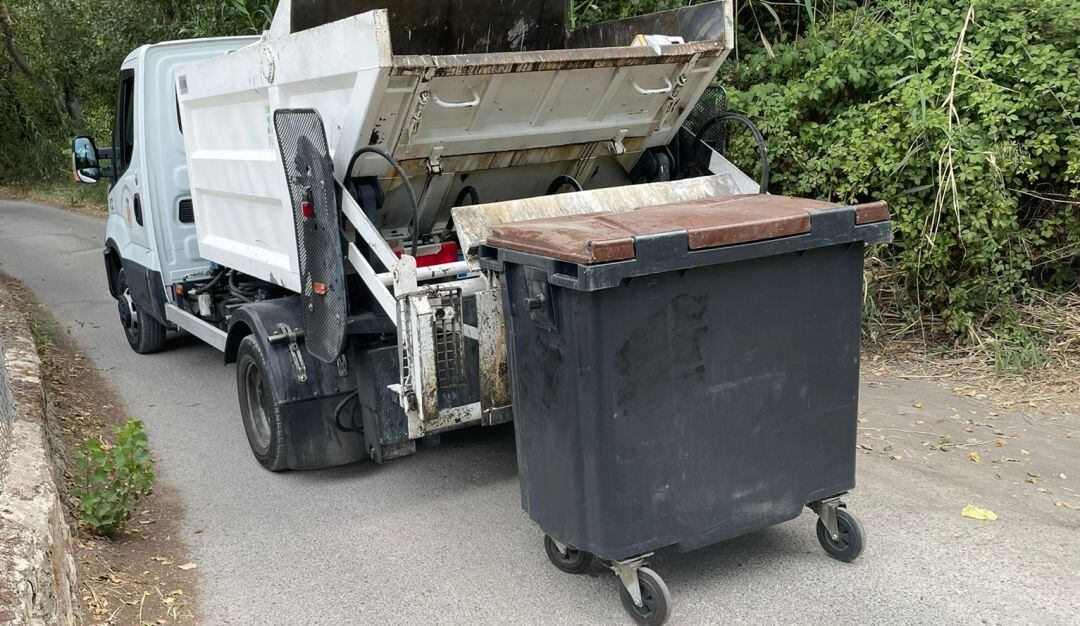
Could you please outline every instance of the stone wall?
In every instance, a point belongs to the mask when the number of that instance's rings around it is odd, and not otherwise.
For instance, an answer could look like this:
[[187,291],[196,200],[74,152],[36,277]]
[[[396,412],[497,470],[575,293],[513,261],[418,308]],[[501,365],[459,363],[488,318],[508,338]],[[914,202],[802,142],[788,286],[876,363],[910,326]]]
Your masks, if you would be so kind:
[[0,285],[0,624],[76,624],[75,572],[70,533],[52,471],[52,461],[45,434],[45,405],[40,363],[30,331],[8,292]]

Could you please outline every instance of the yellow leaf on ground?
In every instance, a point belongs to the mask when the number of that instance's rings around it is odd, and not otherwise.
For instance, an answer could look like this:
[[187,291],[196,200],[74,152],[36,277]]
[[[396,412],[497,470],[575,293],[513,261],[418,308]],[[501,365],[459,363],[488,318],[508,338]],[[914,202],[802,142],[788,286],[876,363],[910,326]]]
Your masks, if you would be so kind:
[[903,457],[899,455],[892,455],[891,458],[894,461],[898,461],[902,460]]
[[178,566],[178,568],[185,571],[194,569],[198,566],[194,563],[189,563],[191,562],[184,564]]
[[998,516],[992,511],[969,504],[962,509],[962,517],[983,521],[994,521],[998,519]]
[[912,406],[915,408],[921,409],[923,406],[921,402],[913,402]]
[[978,452],[972,452],[968,454],[970,461],[974,462],[975,463],[980,463],[981,461],[981,457]]

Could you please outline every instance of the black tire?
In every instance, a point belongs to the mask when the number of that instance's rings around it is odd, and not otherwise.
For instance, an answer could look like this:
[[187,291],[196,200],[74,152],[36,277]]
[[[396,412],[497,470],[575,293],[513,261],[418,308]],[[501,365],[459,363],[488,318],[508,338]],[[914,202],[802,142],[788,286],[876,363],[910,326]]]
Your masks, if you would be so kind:
[[544,540],[545,551],[549,559],[556,568],[566,573],[575,574],[582,574],[591,571],[594,565],[594,558],[591,553],[566,546],[566,554],[563,554],[550,536],[545,535]]
[[638,570],[638,576],[642,599],[642,606],[637,606],[623,584],[619,582],[620,595],[624,609],[637,623],[646,624],[650,626],[658,626],[665,623],[670,615],[671,599],[670,593],[665,583],[656,572],[647,567],[643,567]]
[[150,354],[161,350],[165,343],[167,330],[165,326],[146,312],[141,310],[131,301],[129,288],[126,282],[125,272],[122,268],[117,274],[117,288],[119,295],[117,302],[120,320],[130,347],[138,354]]
[[254,335],[248,335],[241,342],[237,352],[236,371],[239,403],[244,426],[252,453],[263,467],[275,472],[287,469],[287,452],[284,423],[281,408],[262,346]]
[[839,507],[836,512],[839,538],[836,542],[831,538],[823,521],[819,518],[816,529],[819,542],[823,549],[830,557],[843,562],[851,562],[858,558],[864,547],[864,533],[861,525],[856,518],[845,509]]

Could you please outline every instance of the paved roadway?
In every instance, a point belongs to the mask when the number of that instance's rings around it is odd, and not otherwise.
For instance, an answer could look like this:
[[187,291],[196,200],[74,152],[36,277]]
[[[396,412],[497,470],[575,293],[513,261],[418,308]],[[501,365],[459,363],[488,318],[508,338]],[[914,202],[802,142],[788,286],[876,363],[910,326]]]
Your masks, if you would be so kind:
[[[478,430],[445,437],[443,445],[382,466],[364,463],[328,471],[274,474],[264,471],[250,455],[238,412],[233,371],[212,348],[181,338],[168,352],[140,358],[128,349],[106,288],[101,259],[104,221],[48,207],[0,201],[0,268],[26,282],[94,360],[125,401],[132,415],[146,423],[162,478],[175,488],[184,510],[180,533],[198,567],[202,613],[205,623],[274,624],[401,623],[627,623],[611,576],[575,577],[559,573],[545,560],[540,532],[520,510],[512,429]],[[687,554],[660,553],[653,562],[674,593],[674,623],[1012,623],[1021,622],[1080,623],[1080,523],[1076,513],[1053,506],[1019,478],[995,482],[984,475],[994,466],[914,460],[923,454],[916,443],[910,458],[897,462],[878,454],[860,456],[859,487],[848,500],[870,534],[861,560],[849,565],[827,559],[818,547],[811,513],[775,528]],[[946,412],[955,399],[937,388],[885,381],[863,385],[864,406],[871,416],[903,413],[915,397]],[[1048,466],[1040,471],[1070,473],[1057,492],[1079,504],[1064,488],[1080,478],[1077,448],[1060,448],[1060,430],[1046,432]],[[992,525],[963,520],[958,511],[968,500],[992,504],[1003,519]]]

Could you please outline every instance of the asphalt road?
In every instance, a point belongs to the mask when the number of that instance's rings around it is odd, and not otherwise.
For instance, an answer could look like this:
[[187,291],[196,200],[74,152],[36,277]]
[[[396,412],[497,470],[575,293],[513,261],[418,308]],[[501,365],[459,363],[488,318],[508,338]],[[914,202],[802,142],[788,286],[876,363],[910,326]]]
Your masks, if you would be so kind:
[[[128,349],[106,288],[101,259],[104,221],[48,207],[0,201],[0,268],[25,282],[63,323],[120,394],[134,417],[145,421],[163,479],[175,489],[183,505],[182,538],[198,566],[202,615],[206,623],[283,624],[389,623],[627,623],[611,576],[575,577],[559,573],[545,560],[541,533],[520,510],[512,429],[476,430],[445,437],[443,445],[382,466],[366,463],[320,472],[270,474],[250,456],[237,406],[233,367],[222,365],[219,353],[192,340],[177,339],[166,353],[139,357]],[[863,557],[852,565],[829,560],[816,544],[813,514],[765,531],[686,554],[662,552],[652,560],[674,594],[673,623],[1080,623],[1080,512],[1054,505],[1056,499],[1080,507],[1080,419],[1076,415],[1001,413],[993,426],[1017,430],[1020,436],[1004,454],[987,447],[982,464],[970,463],[964,451],[930,452],[915,430],[953,431],[955,441],[963,441],[962,424],[982,419],[993,407],[974,399],[958,398],[935,383],[869,377],[863,385],[864,428],[869,446],[859,457],[859,486],[847,500],[870,536]],[[970,502],[994,509],[1002,519],[988,524],[961,518],[961,507]],[[1026,472],[1036,473],[1044,493],[1025,481]],[[993,455],[1018,458],[991,463]],[[910,425],[921,415],[927,426]]]

